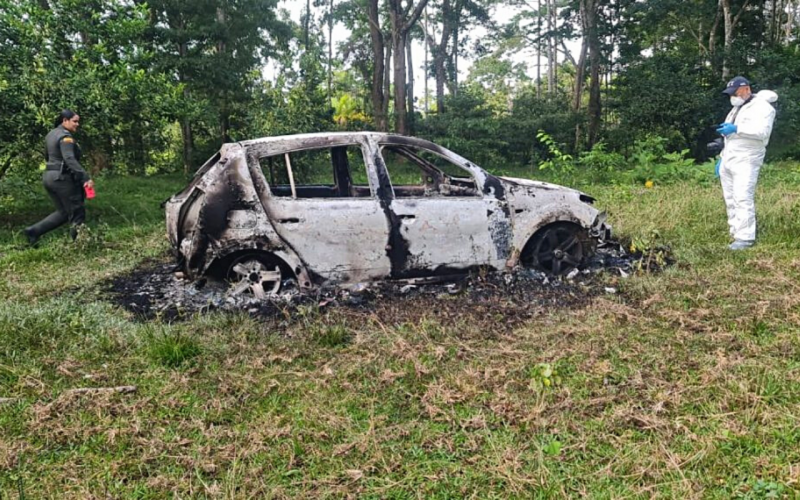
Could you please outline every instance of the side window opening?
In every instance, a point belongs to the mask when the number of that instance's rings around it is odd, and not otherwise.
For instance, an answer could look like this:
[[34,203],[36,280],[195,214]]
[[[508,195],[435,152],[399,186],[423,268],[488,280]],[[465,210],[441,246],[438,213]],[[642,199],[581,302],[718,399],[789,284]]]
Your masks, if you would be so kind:
[[201,178],[221,159],[221,153],[222,152],[218,151],[201,166],[194,175],[192,180],[186,187],[176,194],[176,196],[184,196],[190,192]]
[[367,178],[366,166],[360,145],[347,145],[334,147],[303,150],[260,158],[259,163],[263,173],[269,184],[272,196],[294,198],[358,198],[371,197],[371,192]]
[[198,178],[205,174],[210,168],[220,160],[221,156],[221,152],[218,151],[199,168],[195,174],[193,178]]
[[423,149],[406,146],[386,145],[380,149],[391,181],[395,196],[399,198],[408,197],[435,197],[440,196],[451,197],[480,196],[475,180],[468,171],[437,154]]

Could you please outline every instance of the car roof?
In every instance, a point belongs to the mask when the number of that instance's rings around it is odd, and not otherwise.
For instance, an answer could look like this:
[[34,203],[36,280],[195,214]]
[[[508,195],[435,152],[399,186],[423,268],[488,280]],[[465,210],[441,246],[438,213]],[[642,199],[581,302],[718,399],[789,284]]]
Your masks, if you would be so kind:
[[358,132],[321,132],[274,136],[270,136],[238,142],[241,146],[248,147],[263,144],[286,142],[294,142],[311,143],[315,141],[320,141],[320,145],[333,143],[337,144],[344,143],[366,137],[374,137],[380,139],[393,136],[396,137],[408,137],[405,136],[380,132],[364,131]]
[[356,132],[323,132],[267,137],[227,144],[223,145],[223,150],[229,147],[241,147],[258,157],[265,157],[271,155],[300,150],[338,146],[362,143],[365,138],[370,138],[380,143],[402,146],[413,146],[427,149],[455,161],[463,162],[473,168],[479,168],[464,158],[442,146],[424,139],[415,137],[381,132],[363,131]]

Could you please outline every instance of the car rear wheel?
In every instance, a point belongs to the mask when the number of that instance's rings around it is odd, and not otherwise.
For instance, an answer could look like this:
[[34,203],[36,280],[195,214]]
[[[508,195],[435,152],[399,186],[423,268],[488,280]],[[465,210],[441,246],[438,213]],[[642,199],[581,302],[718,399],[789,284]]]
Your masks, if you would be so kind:
[[556,223],[545,227],[535,234],[526,246],[522,255],[522,262],[525,266],[537,268],[545,272],[555,275],[566,274],[583,264],[586,257],[590,254],[591,246],[587,233],[582,227],[572,223]]
[[280,289],[283,277],[281,267],[277,262],[263,256],[247,254],[234,259],[228,267],[227,278],[233,285],[230,294],[234,296],[243,295],[251,295],[257,299],[262,300],[268,296],[277,293]]

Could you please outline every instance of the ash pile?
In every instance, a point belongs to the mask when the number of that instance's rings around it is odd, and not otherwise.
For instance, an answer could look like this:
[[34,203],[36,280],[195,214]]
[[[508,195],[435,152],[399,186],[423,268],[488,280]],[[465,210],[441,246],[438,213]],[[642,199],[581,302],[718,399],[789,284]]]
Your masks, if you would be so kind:
[[519,267],[502,273],[480,268],[464,275],[354,284],[302,292],[293,279],[284,280],[277,292],[258,298],[240,285],[208,279],[188,281],[175,272],[174,264],[161,261],[147,261],[128,274],[114,278],[106,288],[111,301],[134,314],[139,319],[178,320],[192,315],[216,310],[245,312],[260,317],[290,320],[294,311],[301,306],[366,310],[387,306],[398,311],[420,307],[445,315],[458,315],[467,305],[471,312],[491,313],[521,319],[535,315],[538,311],[554,307],[579,307],[598,294],[618,294],[617,282],[632,275],[657,272],[673,262],[666,247],[640,252],[629,252],[630,245],[610,241],[601,244],[585,265],[562,276],[555,277],[534,269]]

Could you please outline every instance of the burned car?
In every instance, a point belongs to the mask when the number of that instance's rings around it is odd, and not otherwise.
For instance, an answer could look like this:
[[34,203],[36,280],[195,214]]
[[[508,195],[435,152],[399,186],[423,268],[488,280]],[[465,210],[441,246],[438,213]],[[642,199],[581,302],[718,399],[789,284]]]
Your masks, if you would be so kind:
[[578,267],[593,250],[595,242],[609,234],[604,215],[593,206],[594,198],[575,190],[538,181],[494,176],[459,155],[426,140],[390,134],[366,132],[342,132],[271,137],[226,144],[202,166],[188,186],[165,202],[168,237],[182,270],[189,279],[212,275],[235,282],[233,293],[248,292],[260,298],[279,289],[291,277],[303,290],[324,285],[454,274],[482,266],[500,270],[522,264],[558,274]]

